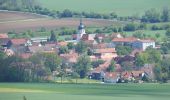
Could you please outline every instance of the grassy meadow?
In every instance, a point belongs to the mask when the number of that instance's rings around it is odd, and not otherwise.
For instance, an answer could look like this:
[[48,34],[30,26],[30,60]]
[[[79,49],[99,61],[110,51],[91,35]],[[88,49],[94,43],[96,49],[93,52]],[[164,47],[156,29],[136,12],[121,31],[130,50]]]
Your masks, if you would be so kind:
[[166,6],[169,6],[170,2],[170,0],[38,0],[39,3],[43,6],[52,10],[56,10],[61,11],[65,9],[69,9],[73,11],[77,11],[81,12],[83,11],[87,12],[91,12],[106,13],[115,12],[119,15],[121,16],[136,15],[136,14],[139,15],[143,13],[145,11],[151,8],[155,8],[159,10]]
[[23,100],[23,96],[24,96],[29,100],[81,100],[130,100],[161,100],[159,99],[165,100],[169,100],[170,96],[170,84],[65,84],[45,83],[0,83],[0,100]]

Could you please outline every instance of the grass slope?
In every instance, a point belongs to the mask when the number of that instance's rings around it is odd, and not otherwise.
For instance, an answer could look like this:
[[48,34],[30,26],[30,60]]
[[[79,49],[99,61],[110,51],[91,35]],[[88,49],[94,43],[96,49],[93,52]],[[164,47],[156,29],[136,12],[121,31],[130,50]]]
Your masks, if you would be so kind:
[[170,96],[170,84],[115,84],[111,85],[107,84],[60,84],[36,83],[0,83],[0,100],[22,100],[23,96],[27,96],[27,100],[81,100],[130,100],[161,100],[159,99],[165,100],[169,100]]
[[65,9],[69,9],[75,11],[80,11],[93,12],[106,13],[115,12],[119,15],[124,16],[136,14],[140,14],[147,10],[151,8],[161,9],[166,6],[169,6],[170,2],[170,0],[38,0],[39,3],[43,5],[43,6],[52,10],[57,10],[61,11]]

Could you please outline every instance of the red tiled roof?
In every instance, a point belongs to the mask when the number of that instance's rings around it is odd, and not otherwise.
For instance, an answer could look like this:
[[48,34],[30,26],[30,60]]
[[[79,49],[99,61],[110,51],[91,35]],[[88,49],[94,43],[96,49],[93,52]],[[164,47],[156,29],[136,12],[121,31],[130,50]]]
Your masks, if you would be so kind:
[[115,53],[116,52],[115,48],[107,48],[103,49],[96,49],[96,51],[94,52],[99,53]]
[[15,45],[21,45],[26,43],[27,41],[27,39],[11,39],[12,44]]
[[6,33],[4,34],[5,33],[1,34],[0,32],[0,38],[8,38],[8,35]]
[[89,39],[89,35],[88,34],[84,34],[81,39],[81,40],[85,41]]
[[138,40],[138,39],[133,37],[130,37],[126,38],[115,38],[111,41],[116,42],[133,42]]
[[99,44],[93,45],[93,49],[98,49],[107,48],[107,44],[105,43],[101,43]]
[[61,54],[60,57],[64,59],[69,61],[70,62],[74,63],[77,62],[78,56],[78,54],[76,53],[70,53],[68,54]]
[[57,45],[62,46],[67,46],[68,43],[66,42],[58,42]]

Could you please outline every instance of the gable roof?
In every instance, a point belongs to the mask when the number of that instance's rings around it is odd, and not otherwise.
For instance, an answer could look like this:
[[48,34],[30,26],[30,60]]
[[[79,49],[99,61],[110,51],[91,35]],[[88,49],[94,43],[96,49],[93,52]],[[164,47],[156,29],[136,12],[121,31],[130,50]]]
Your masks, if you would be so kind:
[[26,43],[27,41],[27,39],[23,39],[25,38],[21,39],[11,39],[11,43],[14,45],[22,45]]
[[106,48],[104,49],[97,49],[96,48],[95,53],[116,53],[116,52],[115,48]]
[[72,63],[76,63],[78,58],[78,54],[73,52],[73,53],[64,54],[60,54],[60,57],[63,58],[63,59],[68,61]]
[[138,39],[133,37],[130,37],[126,38],[115,38],[111,41],[114,42],[133,42],[138,40]]
[[67,46],[67,44],[69,43],[65,42],[61,41],[63,42],[58,42],[57,45],[60,46]]

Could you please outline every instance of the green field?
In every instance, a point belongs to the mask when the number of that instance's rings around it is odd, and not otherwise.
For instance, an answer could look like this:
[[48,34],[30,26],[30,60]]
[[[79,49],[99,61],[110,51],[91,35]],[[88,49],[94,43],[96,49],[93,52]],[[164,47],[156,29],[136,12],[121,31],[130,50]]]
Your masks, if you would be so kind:
[[44,5],[43,6],[52,10],[56,10],[61,11],[65,9],[69,9],[75,11],[79,11],[79,12],[83,11],[87,12],[91,12],[106,13],[115,12],[119,15],[124,16],[130,15],[139,14],[143,13],[144,11],[149,9],[151,8],[155,8],[159,10],[166,6],[169,6],[170,2],[170,0],[38,0],[40,4]]
[[35,83],[0,83],[0,100],[23,100],[23,96],[24,96],[29,100],[169,100],[170,96],[170,84],[65,84]]

